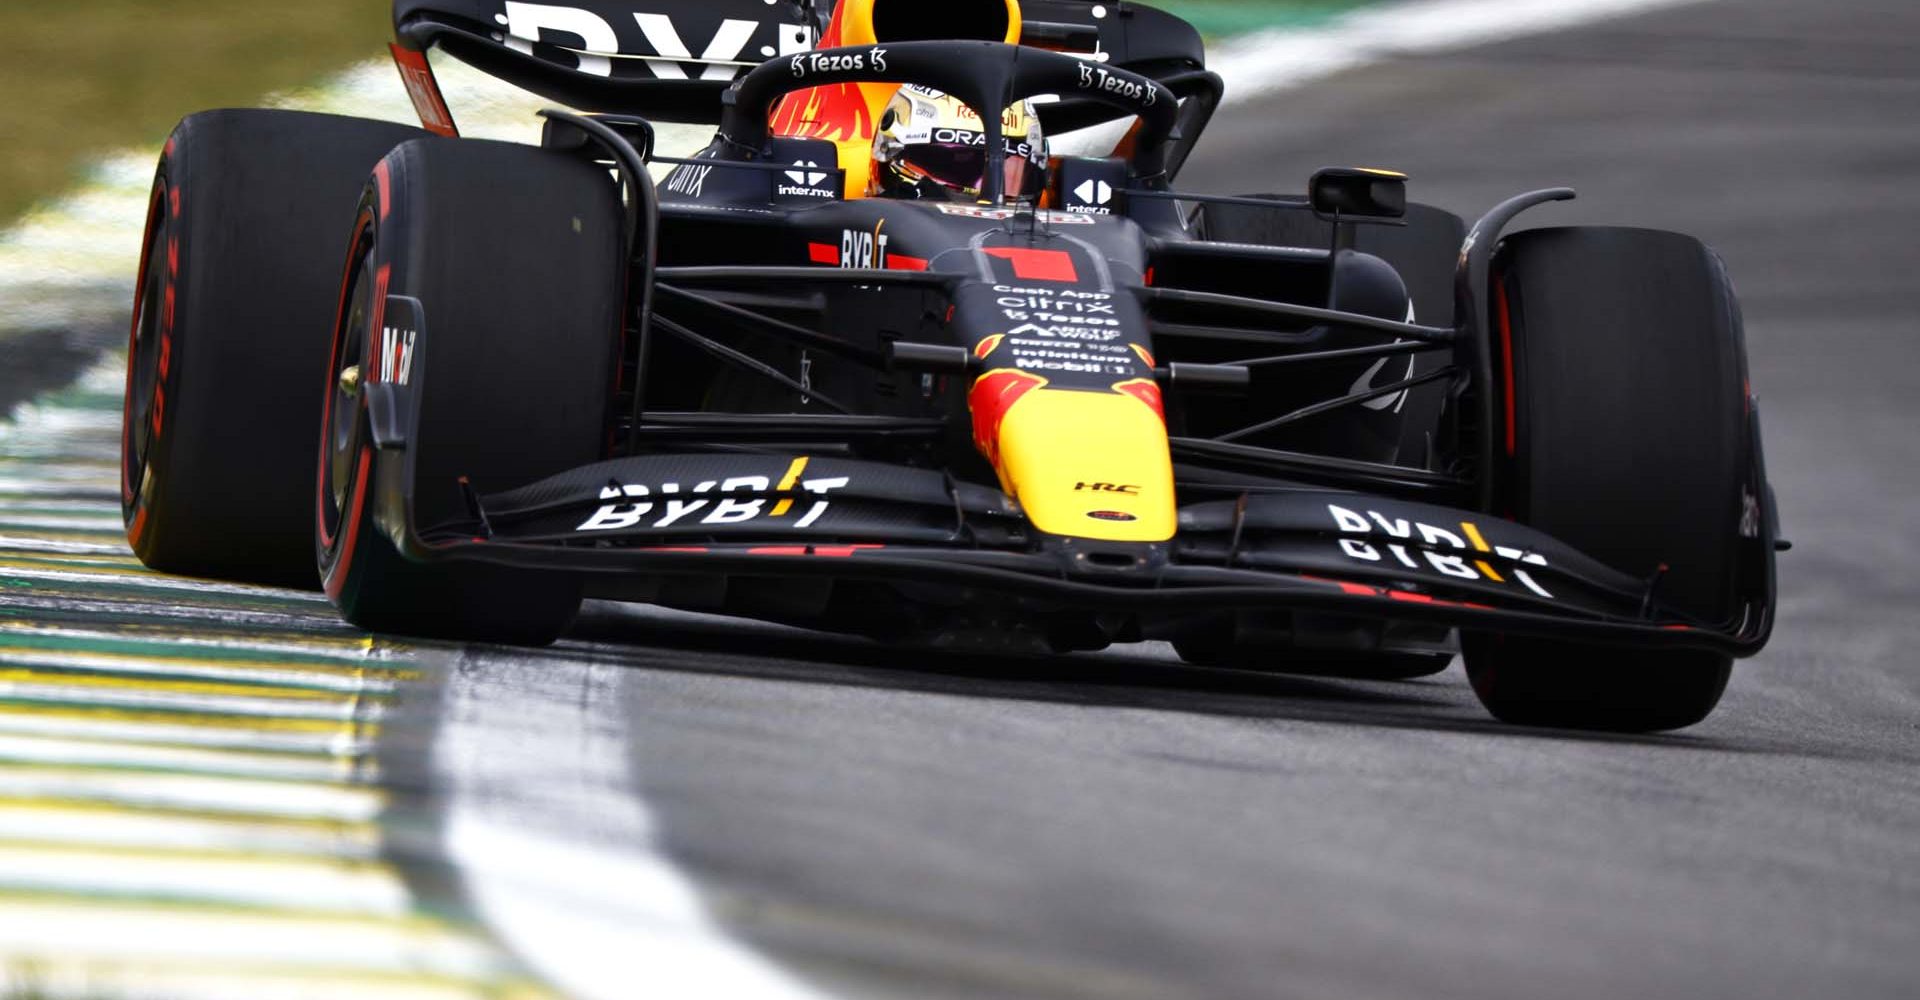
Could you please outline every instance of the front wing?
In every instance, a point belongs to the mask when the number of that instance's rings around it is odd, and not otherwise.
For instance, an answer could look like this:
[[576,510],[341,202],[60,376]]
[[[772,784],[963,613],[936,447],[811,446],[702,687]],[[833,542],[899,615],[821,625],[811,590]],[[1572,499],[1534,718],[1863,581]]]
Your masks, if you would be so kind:
[[[956,481],[945,472],[833,457],[760,454],[663,454],[610,459],[503,493],[467,496],[470,518],[440,526],[413,524],[411,463],[390,402],[372,407],[379,455],[376,521],[406,557],[423,562],[476,562],[587,574],[854,579],[951,590],[947,598],[1049,611],[1080,609],[1147,617],[1233,610],[1302,611],[1647,647],[1694,647],[1747,656],[1761,648],[1771,630],[1772,579],[1765,579],[1734,622],[1695,621],[1663,605],[1654,581],[1637,580],[1529,527],[1456,509],[1348,491],[1304,487],[1270,488],[1182,506],[1176,536],[1164,543],[1111,543],[1043,535],[1028,526],[1017,502],[996,489]],[[1089,515],[1099,517],[1098,490],[1089,490]]]

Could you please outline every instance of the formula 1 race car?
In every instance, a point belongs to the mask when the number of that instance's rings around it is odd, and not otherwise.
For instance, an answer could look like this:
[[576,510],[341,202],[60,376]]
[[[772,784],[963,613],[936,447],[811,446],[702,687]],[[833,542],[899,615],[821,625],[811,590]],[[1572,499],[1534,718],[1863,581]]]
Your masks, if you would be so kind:
[[[842,0],[830,10],[810,0],[396,0],[394,57],[425,127],[267,109],[190,115],[168,139],[153,191],[129,356],[122,489],[131,546],[154,569],[323,589],[349,622],[383,633],[538,644],[563,634],[585,596],[720,612],[910,643],[1076,651],[1161,639],[1195,664],[1387,680],[1434,673],[1460,651],[1474,690],[1496,717],[1517,723],[1652,731],[1694,724],[1718,703],[1733,659],[1761,649],[1774,621],[1776,528],[1735,296],[1718,257],[1691,237],[1652,230],[1580,227],[1502,233],[1523,209],[1574,195],[1564,188],[1516,196],[1468,227],[1455,214],[1407,201],[1404,176],[1373,169],[1322,169],[1298,195],[1203,196],[1171,186],[1223,94],[1190,25],[1128,0]],[[451,57],[582,112],[548,110],[540,146],[458,138],[433,62]],[[717,125],[712,143],[688,158],[659,154],[656,122]],[[1055,155],[1046,137],[1106,129],[1108,156]]]

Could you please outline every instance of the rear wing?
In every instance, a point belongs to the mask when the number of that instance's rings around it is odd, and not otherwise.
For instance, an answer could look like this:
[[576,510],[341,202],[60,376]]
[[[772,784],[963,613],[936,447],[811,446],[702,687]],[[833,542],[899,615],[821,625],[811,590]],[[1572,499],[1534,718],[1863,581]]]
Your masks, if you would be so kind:
[[721,94],[740,73],[769,59],[814,48],[822,25],[813,0],[565,0],[559,3],[525,3],[512,0],[395,0],[396,53],[418,108],[421,99],[409,62],[425,63],[418,55],[435,44],[462,61],[543,97],[588,111],[636,114],[657,120],[712,123],[719,119]]
[[[464,62],[543,97],[586,111],[632,114],[655,120],[718,124],[724,92],[740,75],[762,62],[815,48],[837,5],[854,8],[879,43],[997,37],[1011,15],[1019,18],[1021,44],[1078,54],[1159,80],[1193,108],[1184,118],[1175,165],[1196,138],[1220,96],[1220,78],[1205,70],[1203,42],[1195,28],[1171,14],[1126,0],[781,0],[561,0],[550,4],[511,0],[394,0],[395,56],[425,124],[448,133],[453,127],[422,54],[436,44]],[[1113,120],[1113,109],[1090,102],[1063,99],[1041,112],[1054,133]]]

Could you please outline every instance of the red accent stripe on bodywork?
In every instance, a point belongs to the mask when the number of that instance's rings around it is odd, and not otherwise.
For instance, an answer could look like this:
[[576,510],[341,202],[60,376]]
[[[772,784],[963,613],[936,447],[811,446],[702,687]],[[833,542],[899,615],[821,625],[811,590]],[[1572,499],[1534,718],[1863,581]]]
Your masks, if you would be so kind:
[[829,244],[809,242],[808,247],[810,263],[838,266],[840,262],[839,248]]
[[1344,594],[1351,596],[1381,596],[1383,591],[1378,588],[1362,584],[1341,580],[1329,579],[1303,574],[1302,579],[1338,586]]
[[1149,379],[1134,379],[1114,384],[1113,388],[1118,392],[1132,396],[1144,403],[1164,422],[1165,412],[1162,394],[1157,383]]
[[1045,378],[1014,369],[997,369],[983,375],[975,381],[969,392],[968,403],[972,416],[976,448],[991,461],[997,464],[1001,424],[1012,405],[1029,392],[1047,384]]
[[885,545],[873,544],[854,544],[850,545],[774,546],[750,548],[746,554],[753,555],[799,556],[812,555],[816,556],[845,558],[853,555],[858,551],[884,549]]
[[458,131],[425,53],[405,48],[396,43],[389,43],[389,47],[407,93],[424,128],[433,133],[448,137],[458,137]]

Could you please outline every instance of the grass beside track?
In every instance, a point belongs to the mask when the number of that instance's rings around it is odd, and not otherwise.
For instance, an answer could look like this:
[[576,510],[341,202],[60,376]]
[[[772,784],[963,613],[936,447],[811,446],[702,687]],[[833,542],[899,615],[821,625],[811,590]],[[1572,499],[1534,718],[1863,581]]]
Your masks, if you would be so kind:
[[0,221],[12,219],[35,203],[74,184],[93,155],[134,144],[156,145],[185,112],[202,108],[255,103],[263,93],[304,84],[353,61],[379,55],[390,32],[390,4],[384,0],[302,0],[297,4],[234,0],[5,0],[0,3]]

